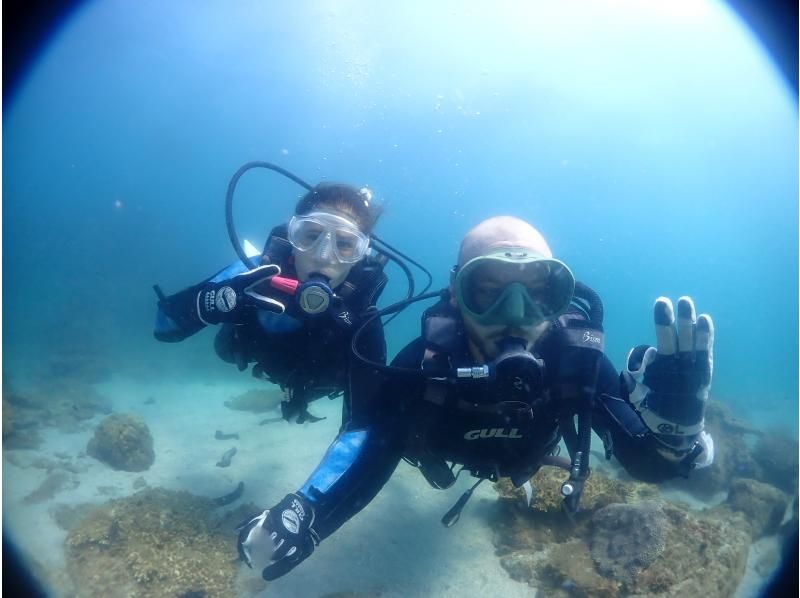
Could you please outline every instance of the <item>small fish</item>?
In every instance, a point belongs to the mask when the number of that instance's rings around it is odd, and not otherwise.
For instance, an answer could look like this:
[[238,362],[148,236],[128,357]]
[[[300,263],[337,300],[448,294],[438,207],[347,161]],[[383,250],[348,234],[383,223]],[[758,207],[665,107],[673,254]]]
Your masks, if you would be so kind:
[[216,464],[216,466],[221,467],[227,467],[231,465],[231,460],[237,451],[236,447],[232,447],[232,448],[225,452],[222,456],[220,460]]
[[226,434],[219,430],[217,430],[215,434],[215,439],[220,440],[239,439],[238,433],[232,433]]

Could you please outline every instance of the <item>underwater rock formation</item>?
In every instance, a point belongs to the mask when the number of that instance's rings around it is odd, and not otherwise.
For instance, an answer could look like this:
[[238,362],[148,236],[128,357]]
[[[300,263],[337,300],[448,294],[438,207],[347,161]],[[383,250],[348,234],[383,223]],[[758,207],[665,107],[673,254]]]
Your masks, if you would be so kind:
[[798,490],[798,440],[776,430],[762,435],[759,439],[754,450],[754,456],[762,468],[763,476],[758,478],[787,492],[795,494]]
[[66,539],[66,558],[68,571],[81,596],[110,598],[136,596],[147,598],[166,596],[201,596],[208,598],[233,596],[236,568],[235,525],[258,508],[253,505],[245,505],[231,512],[217,514],[211,499],[162,489],[147,489],[132,496],[114,500],[93,509],[77,524],[73,525]]
[[87,454],[109,465],[114,469],[134,472],[147,470],[153,463],[155,459],[153,440],[148,427],[140,417],[130,414],[112,414],[103,420],[96,428],[94,436],[87,445]]
[[39,384],[36,388],[19,392],[4,380],[3,387],[3,449],[37,448],[39,443],[38,431],[46,427],[56,427],[66,433],[76,432],[81,429],[81,423],[100,414],[107,414],[111,412],[111,404],[110,400],[85,383],[66,380],[48,380]]
[[276,409],[284,399],[283,392],[277,387],[273,387],[266,389],[254,389],[233,397],[229,400],[224,402],[224,406],[234,410],[249,411],[255,413],[262,413]]
[[788,497],[780,490],[773,486],[749,479],[741,479],[733,481],[726,503],[732,510],[744,514],[752,538],[757,539],[765,535],[774,534],[778,529],[789,504]]
[[682,506],[657,499],[657,486],[609,479],[594,471],[586,483],[580,510],[571,522],[560,510],[559,488],[566,475],[562,470],[542,469],[531,479],[535,493],[529,508],[523,494],[504,479],[496,485],[500,498],[492,523],[495,545],[503,566],[513,578],[538,588],[547,597],[588,596],[616,597],[630,595],[727,597],[733,593],[744,573],[751,539],[740,515],[725,511],[693,512]]
[[700,498],[707,499],[717,493],[727,491],[733,479],[742,478],[762,479],[763,475],[761,464],[751,451],[749,440],[763,436],[763,432],[736,418],[728,406],[718,401],[708,400],[705,418],[705,427],[714,439],[715,449],[714,463],[709,467],[692,471],[687,479],[679,478],[670,481],[669,485],[692,493]]
[[639,571],[650,566],[664,550],[667,520],[660,505],[652,500],[636,504],[611,504],[597,511],[592,518],[591,553],[598,570],[604,576],[627,583],[631,582]]
[[80,482],[72,478],[65,471],[57,471],[49,474],[37,488],[25,497],[25,501],[29,503],[37,503],[52,499],[56,494],[66,488],[76,488]]
[[[580,503],[581,510],[586,512],[595,510],[614,503],[623,503],[659,497],[657,485],[638,482],[627,482],[611,478],[594,472],[586,481]],[[533,490],[530,508],[535,511],[560,515],[563,497],[560,492],[561,484],[568,479],[568,472],[554,467],[542,467],[530,480]],[[515,501],[525,499],[525,494],[522,488],[515,488],[507,478],[503,478],[494,486],[502,498]]]

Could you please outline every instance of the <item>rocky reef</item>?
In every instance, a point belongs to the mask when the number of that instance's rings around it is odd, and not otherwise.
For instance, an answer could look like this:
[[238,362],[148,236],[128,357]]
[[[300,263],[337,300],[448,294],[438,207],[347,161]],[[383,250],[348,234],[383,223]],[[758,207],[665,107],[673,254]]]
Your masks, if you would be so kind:
[[797,493],[798,475],[798,441],[781,432],[761,430],[737,418],[727,405],[718,401],[709,400],[706,412],[706,429],[712,435],[715,445],[715,461],[710,467],[694,471],[687,479],[680,478],[670,481],[668,485],[689,492],[702,499],[708,499],[719,493],[727,492],[735,479],[754,479],[773,485],[791,493]]
[[99,414],[109,414],[111,410],[111,400],[96,391],[93,386],[79,380],[63,378],[49,380],[23,392],[19,391],[4,378],[3,383],[3,450],[38,448],[40,441],[40,431],[47,427],[55,427],[64,432],[69,433],[79,431],[83,423]]
[[753,452],[754,457],[760,466],[762,475],[757,478],[786,492],[797,493],[798,487],[798,441],[781,431],[769,430],[759,437]]
[[754,480],[736,480],[726,503],[712,509],[692,511],[685,505],[664,500],[654,485],[612,479],[595,470],[587,481],[579,512],[571,519],[561,512],[559,488],[568,475],[562,470],[543,468],[531,480],[534,492],[529,506],[523,491],[502,480],[495,486],[500,496],[492,525],[495,531],[494,542],[502,565],[514,579],[529,583],[548,597],[585,596],[611,597],[637,595],[669,597],[700,595],[710,598],[732,595],[744,574],[750,544],[756,539],[777,529],[788,504],[788,496],[776,488]]
[[600,574],[630,584],[642,570],[646,569],[664,552],[667,526],[667,519],[660,504],[653,501],[646,501],[635,504],[614,503],[598,510],[593,516],[590,546],[592,557]]
[[138,416],[130,414],[112,414],[104,419],[97,427],[94,435],[87,445],[87,454],[109,465],[114,469],[133,472],[144,471],[152,465],[155,459],[152,436],[145,422]]
[[233,410],[247,411],[255,413],[262,413],[274,410],[279,407],[280,403],[285,399],[283,393],[277,386],[265,389],[254,389],[233,397],[229,400],[224,402],[225,406]]
[[167,596],[188,598],[201,596],[207,598],[235,596],[236,553],[234,527],[249,514],[257,510],[254,505],[244,505],[233,511],[219,513],[213,500],[183,492],[175,492],[162,489],[146,489],[130,497],[114,500],[88,511],[81,511],[79,522],[69,522],[71,528],[66,539],[66,554],[67,568],[78,595],[92,597],[117,597],[140,596],[145,598]]

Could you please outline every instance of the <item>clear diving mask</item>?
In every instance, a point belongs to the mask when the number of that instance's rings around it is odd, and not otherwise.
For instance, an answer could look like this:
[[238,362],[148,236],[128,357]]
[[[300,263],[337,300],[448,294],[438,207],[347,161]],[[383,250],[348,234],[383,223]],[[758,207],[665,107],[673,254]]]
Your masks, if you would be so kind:
[[453,285],[458,304],[465,314],[480,325],[531,326],[557,317],[567,309],[573,296],[575,285],[575,279],[568,267],[558,260],[546,257],[524,248],[502,248],[486,255],[474,258],[453,272]]
[[369,245],[369,237],[358,229],[354,223],[346,218],[325,212],[314,212],[292,217],[288,225],[288,239],[293,247],[300,252],[309,252],[314,251],[318,260],[326,262],[336,261],[349,264],[358,262],[366,255]]

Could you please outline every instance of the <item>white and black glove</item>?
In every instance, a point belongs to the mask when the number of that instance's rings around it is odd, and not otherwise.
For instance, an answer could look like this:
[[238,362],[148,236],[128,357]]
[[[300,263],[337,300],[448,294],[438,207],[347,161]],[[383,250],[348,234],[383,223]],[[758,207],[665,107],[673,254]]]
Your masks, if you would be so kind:
[[241,559],[251,568],[262,569],[262,576],[266,581],[271,581],[287,573],[311,554],[320,540],[313,528],[314,516],[314,509],[307,500],[298,494],[290,494],[274,507],[245,522],[238,527],[238,551]]
[[202,322],[207,325],[224,323],[242,323],[246,312],[255,308],[265,309],[275,313],[282,313],[286,310],[284,304],[272,298],[259,293],[254,288],[261,284],[269,282],[269,279],[281,273],[280,266],[270,264],[261,266],[219,282],[210,282],[204,285],[197,295],[196,303],[197,307],[197,315]]
[[713,462],[714,453],[713,440],[704,430],[704,415],[712,378],[714,329],[711,317],[705,314],[696,317],[695,307],[690,297],[683,296],[678,301],[678,316],[676,321],[671,300],[661,296],[655,302],[654,313],[657,347],[642,345],[630,350],[622,377],[628,400],[659,443],[659,453],[668,459],[679,461],[694,453],[692,467],[705,467]]

